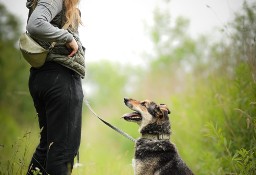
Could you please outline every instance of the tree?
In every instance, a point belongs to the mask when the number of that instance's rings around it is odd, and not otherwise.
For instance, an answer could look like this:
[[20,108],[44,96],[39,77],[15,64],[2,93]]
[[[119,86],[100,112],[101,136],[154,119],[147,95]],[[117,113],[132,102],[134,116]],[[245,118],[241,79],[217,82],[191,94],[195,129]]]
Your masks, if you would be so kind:
[[20,32],[20,24],[16,17],[6,10],[6,8],[0,3],[0,24],[1,28],[0,29],[0,85],[0,105],[1,111],[7,111],[11,113],[13,117],[21,115],[25,115],[27,110],[31,111],[31,106],[29,95],[27,86],[28,78],[28,67],[23,59],[21,54],[17,48],[18,40]]
[[[150,53],[151,65],[145,77],[141,80],[137,95],[144,96],[166,104],[171,104],[170,109],[175,111],[171,114],[172,127],[174,130],[175,134],[172,138],[180,149],[181,154],[195,172],[195,174],[225,174],[254,175],[256,172],[256,151],[255,147],[256,143],[256,110],[255,106],[256,92],[256,80],[255,76],[256,68],[256,57],[255,36],[256,22],[255,3],[250,5],[244,2],[244,7],[236,16],[234,20],[230,22],[229,26],[223,34],[226,40],[220,40],[215,43],[210,45],[207,37],[201,37],[197,40],[190,37],[186,32],[189,22],[179,17],[173,25],[168,10],[157,10],[155,14],[153,27],[151,25],[151,37],[153,45],[153,54]],[[169,1],[162,1],[168,8]]]
[[0,126],[2,129],[0,136],[3,140],[0,140],[5,144],[11,143],[12,138],[16,136],[16,132],[21,125],[21,123],[25,123],[31,120],[25,120],[27,119],[31,119],[31,115],[34,116],[35,114],[33,107],[32,101],[29,94],[27,85],[28,83],[29,72],[29,68],[23,59],[21,54],[17,48],[19,33],[20,35],[20,24],[16,17],[6,10],[6,8],[0,3],[0,55],[0,118],[2,122],[0,122]]

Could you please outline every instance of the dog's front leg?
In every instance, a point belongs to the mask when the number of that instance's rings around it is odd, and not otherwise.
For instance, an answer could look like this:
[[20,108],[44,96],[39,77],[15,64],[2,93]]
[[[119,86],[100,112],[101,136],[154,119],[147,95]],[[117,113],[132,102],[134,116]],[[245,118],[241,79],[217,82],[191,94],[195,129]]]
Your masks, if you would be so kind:
[[149,163],[146,163],[138,159],[133,159],[132,163],[133,165],[134,171],[134,175],[154,175],[152,167],[155,167],[150,165],[152,164]]
[[138,175],[136,173],[136,159],[132,159],[132,166],[134,171],[134,175]]

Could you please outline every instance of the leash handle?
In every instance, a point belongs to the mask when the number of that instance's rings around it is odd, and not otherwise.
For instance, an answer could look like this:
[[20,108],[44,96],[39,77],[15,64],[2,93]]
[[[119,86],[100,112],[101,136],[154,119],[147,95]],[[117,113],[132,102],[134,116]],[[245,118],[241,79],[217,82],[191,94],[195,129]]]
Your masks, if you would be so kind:
[[84,98],[84,100],[83,100],[86,105],[90,111],[91,111],[94,116],[95,116],[105,124],[115,131],[122,135],[128,139],[134,142],[136,142],[136,139],[135,139],[123,131],[112,125],[106,121],[104,120],[96,114],[90,105],[88,101]]

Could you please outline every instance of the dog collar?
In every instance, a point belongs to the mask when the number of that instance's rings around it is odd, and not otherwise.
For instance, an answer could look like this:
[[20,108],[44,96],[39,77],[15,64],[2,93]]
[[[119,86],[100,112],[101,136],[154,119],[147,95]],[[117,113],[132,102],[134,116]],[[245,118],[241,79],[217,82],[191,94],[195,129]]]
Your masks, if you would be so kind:
[[170,136],[167,134],[143,134],[141,138],[149,139],[154,140],[170,140]]

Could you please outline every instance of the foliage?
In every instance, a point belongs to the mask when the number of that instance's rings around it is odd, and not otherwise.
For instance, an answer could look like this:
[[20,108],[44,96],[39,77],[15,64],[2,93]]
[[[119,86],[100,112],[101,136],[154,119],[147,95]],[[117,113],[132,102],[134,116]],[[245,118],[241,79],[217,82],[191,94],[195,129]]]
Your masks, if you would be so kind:
[[[85,86],[90,93],[88,93],[88,96],[92,96],[98,100],[101,104],[102,105],[108,104],[109,103],[109,99],[105,98],[108,96],[112,98],[112,100],[118,100],[123,98],[123,95],[130,89],[126,89],[126,84],[130,82],[131,81],[133,81],[132,78],[136,72],[139,72],[134,68],[132,68],[124,65],[116,64],[105,61],[101,61],[101,62],[88,65],[87,67],[88,69],[88,73],[85,82]],[[131,75],[130,72],[134,72]]]
[[247,151],[246,149],[242,148],[239,151],[238,149],[236,153],[233,157],[234,166],[236,171],[240,173],[239,174],[243,175],[244,174],[255,174],[256,168],[256,163],[255,159],[256,155],[255,153],[255,149],[252,151]]
[[[31,154],[31,140],[30,142],[31,137],[31,133],[32,132],[28,131],[27,132],[20,137],[19,137],[10,145],[6,144],[1,148],[0,149],[1,154],[0,157],[0,174],[2,175],[9,174],[16,175],[25,174],[27,170],[27,166],[26,165],[28,160],[27,159],[28,155]],[[7,150],[8,150],[8,154],[5,154]]]
[[[23,117],[31,111],[31,103],[28,103],[30,100],[29,94],[27,86],[28,78],[28,67],[23,60],[21,55],[17,47],[17,42],[20,32],[19,28],[20,26],[18,21],[16,17],[8,12],[2,4],[0,4],[0,15],[1,13],[0,22],[1,27],[0,32],[0,80],[1,84],[0,89],[0,108],[1,112],[0,117],[1,118],[5,115],[9,115],[16,116],[16,119],[22,122],[21,117]],[[12,108],[8,107],[12,105]]]
[[[0,121],[1,119],[0,126],[1,130],[0,135],[0,174],[23,174],[25,164],[27,164],[27,159],[28,147],[24,146],[27,144],[21,139],[16,137],[26,138],[21,135],[21,131],[25,130],[23,127],[28,120],[32,121],[31,113],[33,117],[35,114],[27,86],[28,78],[28,67],[21,57],[21,56],[17,48],[17,42],[20,31],[20,25],[16,17],[7,11],[5,7],[0,3],[0,51]],[[23,147],[25,152],[22,153]]]
[[[179,52],[174,51],[180,49],[180,45],[171,45],[167,54],[163,55],[157,47],[168,51],[168,45],[166,48],[158,43],[162,40],[154,38],[164,37],[167,43],[171,43],[173,36],[181,34],[173,32],[166,37],[166,31],[171,31],[172,27],[158,21],[154,24],[162,29],[157,31],[157,36],[153,31],[152,41],[158,42],[155,51],[154,59],[151,61],[152,72],[149,73],[149,79],[145,79],[139,89],[145,89],[153,84],[153,88],[149,92],[159,92],[151,96],[157,99],[166,101],[172,104],[176,112],[172,119],[174,132],[180,132],[172,137],[178,147],[182,148],[181,154],[192,168],[196,174],[245,174],[252,175],[256,173],[255,158],[256,133],[255,116],[256,83],[255,74],[256,68],[255,25],[256,15],[254,11],[255,4],[249,5],[245,2],[242,13],[237,13],[234,22],[230,23],[230,29],[223,34],[228,36],[228,39],[211,45],[207,43],[207,38],[202,37],[204,47],[200,46],[200,40],[195,40],[188,37],[179,38],[179,43],[192,43],[189,45],[181,45],[181,58]],[[193,140],[184,138],[184,135],[189,135]],[[209,47],[208,52],[199,52],[207,49],[201,49]],[[192,152],[186,150],[204,150]],[[166,15],[156,15],[166,18]],[[148,91],[141,96],[147,96]],[[181,128],[188,128],[184,132]],[[201,133],[204,137],[197,137]],[[180,116],[180,119],[175,119],[176,116]],[[186,72],[186,65],[189,69]]]

